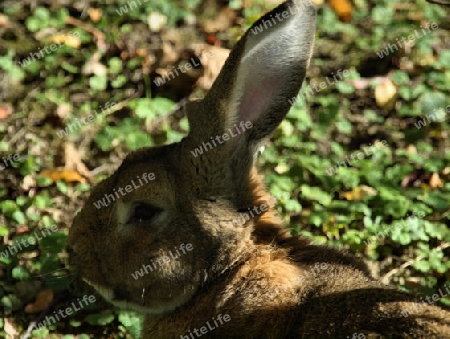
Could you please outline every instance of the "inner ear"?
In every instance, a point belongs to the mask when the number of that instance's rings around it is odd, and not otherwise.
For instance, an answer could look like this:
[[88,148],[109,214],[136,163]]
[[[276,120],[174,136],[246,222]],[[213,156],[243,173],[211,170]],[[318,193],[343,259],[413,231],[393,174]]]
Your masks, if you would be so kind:
[[285,2],[257,21],[247,32],[232,51],[219,76],[197,112],[193,115],[188,114],[188,118],[193,129],[191,134],[198,141],[208,141],[229,131],[233,131],[241,124],[252,127],[232,137],[230,142],[217,146],[227,150],[228,154],[234,153],[233,149],[240,148],[243,143],[250,146],[269,136],[286,115],[291,106],[291,98],[296,96],[301,87],[311,55],[314,39],[316,14],[314,5],[308,0],[298,0]]

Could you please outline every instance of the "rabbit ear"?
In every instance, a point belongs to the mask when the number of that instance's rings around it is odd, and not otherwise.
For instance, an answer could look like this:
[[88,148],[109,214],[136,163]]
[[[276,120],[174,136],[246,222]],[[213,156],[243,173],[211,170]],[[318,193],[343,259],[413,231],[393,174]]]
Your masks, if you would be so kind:
[[[227,144],[232,146],[231,152],[243,146],[255,146],[262,139],[268,137],[284,118],[291,106],[292,98],[296,96],[303,82],[312,52],[314,40],[316,13],[314,5],[308,0],[295,0],[285,2],[258,20],[247,32],[232,51],[219,76],[208,94],[200,105],[191,106],[187,110],[191,131],[190,137],[200,142],[227,133],[235,134]],[[230,146],[222,146],[222,151]],[[252,152],[256,152],[256,147],[252,147]]]

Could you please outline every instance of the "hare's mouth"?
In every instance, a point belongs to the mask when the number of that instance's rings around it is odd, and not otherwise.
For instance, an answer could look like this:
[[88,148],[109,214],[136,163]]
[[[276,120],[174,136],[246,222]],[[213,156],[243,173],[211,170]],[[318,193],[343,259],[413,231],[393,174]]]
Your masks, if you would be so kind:
[[131,300],[131,297],[127,296],[121,291],[115,291],[114,289],[96,284],[84,279],[85,281],[97,290],[98,293],[106,300],[112,304],[120,308],[124,309],[133,310],[145,314],[160,314],[174,309],[178,307],[180,303],[176,303],[172,305],[164,305],[160,303],[155,304],[150,306],[146,304],[145,299],[146,301],[145,294],[146,290],[145,286],[142,290],[142,293],[139,301]]
[[130,301],[128,297],[124,295],[120,292],[115,291],[114,289],[99,285],[85,279],[86,282],[96,289],[103,298],[109,302],[121,308],[134,310],[139,312],[146,313],[154,313],[151,308],[145,306],[145,301],[144,296],[145,292],[145,288],[143,288],[143,292],[141,302],[140,304]]

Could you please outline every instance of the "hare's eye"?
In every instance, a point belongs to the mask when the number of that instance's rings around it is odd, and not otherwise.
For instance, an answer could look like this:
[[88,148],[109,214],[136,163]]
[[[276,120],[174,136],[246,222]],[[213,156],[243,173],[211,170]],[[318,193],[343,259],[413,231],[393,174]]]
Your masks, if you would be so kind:
[[127,223],[130,224],[139,223],[143,223],[152,221],[152,219],[162,212],[162,209],[146,203],[137,203],[133,205],[133,210]]

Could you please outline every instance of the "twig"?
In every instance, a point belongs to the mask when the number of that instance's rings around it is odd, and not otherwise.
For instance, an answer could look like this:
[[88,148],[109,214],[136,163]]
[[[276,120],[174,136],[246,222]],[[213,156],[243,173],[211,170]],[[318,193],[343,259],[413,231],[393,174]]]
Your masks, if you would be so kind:
[[[384,284],[388,284],[390,277],[395,274],[401,271],[410,266],[416,261],[420,260],[424,258],[425,257],[421,255],[416,258],[409,260],[401,265],[401,266],[390,271],[386,274],[380,279]],[[450,247],[450,243],[446,242],[444,243],[434,249],[438,250],[445,250],[445,249]]]
[[92,34],[94,37],[96,41],[97,47],[100,51],[105,52],[106,50],[105,34],[103,32],[96,28],[69,15],[66,19],[66,23],[74,26],[79,27]]
[[450,6],[450,2],[443,2],[439,0],[425,0],[428,2],[433,4],[437,4],[443,6]]

